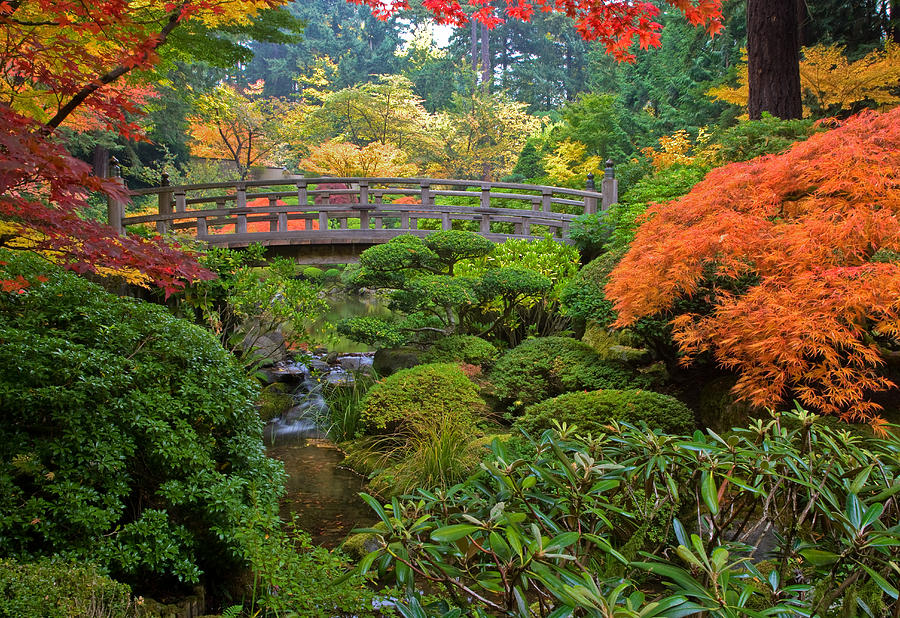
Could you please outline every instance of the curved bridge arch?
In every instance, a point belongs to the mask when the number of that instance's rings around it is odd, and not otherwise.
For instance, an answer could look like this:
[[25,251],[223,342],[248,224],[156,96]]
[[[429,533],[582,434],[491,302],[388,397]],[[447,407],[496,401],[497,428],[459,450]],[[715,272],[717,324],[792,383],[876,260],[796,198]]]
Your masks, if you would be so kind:
[[157,213],[123,217],[122,204],[109,204],[109,223],[120,232],[130,225],[153,226],[159,234],[174,231],[191,234],[215,247],[243,248],[253,243],[262,243],[271,254],[289,255],[302,263],[353,262],[362,250],[402,234],[425,235],[437,229],[449,230],[459,221],[497,243],[512,238],[540,238],[549,233],[561,242],[567,242],[570,223],[579,214],[601,211],[616,201],[616,182],[608,168],[602,192],[545,186],[431,178],[287,177],[278,179],[177,186],[163,186],[130,192],[132,196],[156,196]]

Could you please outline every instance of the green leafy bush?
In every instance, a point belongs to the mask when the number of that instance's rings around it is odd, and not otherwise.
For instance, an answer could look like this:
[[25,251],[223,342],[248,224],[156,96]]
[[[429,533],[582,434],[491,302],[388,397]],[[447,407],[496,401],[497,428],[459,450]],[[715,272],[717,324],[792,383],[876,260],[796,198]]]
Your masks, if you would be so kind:
[[360,316],[341,320],[337,325],[337,332],[350,339],[364,343],[377,348],[387,348],[401,345],[407,340],[407,336],[402,332],[396,323],[379,318]]
[[499,350],[489,342],[476,336],[466,335],[456,335],[439,339],[421,358],[423,362],[428,363],[462,362],[488,368],[495,362],[499,355]]
[[612,232],[612,228],[605,212],[580,215],[573,220],[568,234],[575,246],[586,259],[592,259],[601,253]]
[[606,299],[604,289],[610,274],[622,256],[618,253],[608,252],[594,259],[582,268],[562,293],[562,305],[567,314],[576,318],[605,325],[614,321],[615,317],[612,303]]
[[137,616],[129,587],[99,574],[94,566],[63,561],[44,560],[32,563],[20,563],[6,559],[0,559],[0,616],[15,618],[39,617],[48,618],[121,618]]
[[808,139],[816,130],[812,119],[782,120],[764,112],[760,120],[749,120],[740,122],[736,125],[722,132],[718,139],[720,147],[719,156],[723,163],[745,161],[764,155],[784,152],[795,142]]
[[195,583],[204,572],[232,569],[244,561],[236,533],[251,514],[276,522],[277,499],[283,484],[283,466],[265,455],[262,440],[262,423],[254,406],[258,389],[210,332],[173,316],[163,307],[115,296],[71,274],[52,270],[47,263],[32,256],[3,252],[0,278],[28,277],[50,270],[46,283],[36,283],[21,294],[0,292],[0,500],[0,554],[25,560],[51,554],[93,562],[128,582],[143,582],[154,576]]
[[[308,534],[298,529],[294,523],[289,523],[286,530],[275,530],[267,534],[251,531],[244,534],[242,541],[247,550],[247,558],[252,567],[253,587],[250,598],[244,603],[248,616],[297,616],[323,618],[340,616],[381,617],[375,602],[378,595],[362,576],[343,577],[348,566],[340,552],[331,552],[326,548],[313,544]],[[387,590],[386,596],[396,594]]]
[[323,279],[328,282],[336,282],[340,280],[342,275],[342,271],[336,268],[331,268],[324,271],[323,275]]
[[321,282],[324,278],[325,272],[321,269],[317,267],[313,266],[309,266],[302,269],[301,273],[304,278],[311,281],[316,282]]
[[577,426],[580,432],[598,434],[605,433],[611,421],[623,421],[636,426],[645,421],[651,429],[660,429],[666,433],[687,434],[695,428],[694,414],[685,405],[673,397],[651,391],[606,389],[595,391],[569,393],[529,406],[515,424],[519,428],[535,435],[554,427],[554,421]]
[[[716,434],[668,435],[622,425],[610,435],[577,438],[578,431],[548,432],[537,438],[535,455],[519,460],[498,440],[492,444],[492,456],[476,479],[443,492],[420,491],[412,501],[383,506],[371,496],[364,496],[381,522],[371,530],[381,546],[361,560],[358,571],[365,572],[374,566],[408,590],[402,609],[405,616],[464,615],[532,616],[527,599],[540,598],[544,616],[707,616],[714,618],[749,616],[887,616],[897,612],[897,561],[900,556],[900,505],[896,498],[900,480],[900,427],[889,427],[883,439],[864,439],[820,423],[814,415],[799,411],[734,429],[725,438]],[[425,614],[413,579],[415,571],[449,592],[438,614]],[[764,542],[774,534],[778,544]]]
[[485,406],[478,393],[478,389],[455,363],[432,363],[399,371],[373,385],[366,395],[362,405],[361,416],[370,432],[379,433],[402,433],[415,428],[416,424],[427,424],[445,415],[452,417],[461,425],[472,425]]
[[633,373],[625,366],[605,361],[585,343],[574,339],[562,337],[548,337],[527,340],[501,357],[490,374],[490,378],[500,399],[512,403],[512,408],[520,408],[573,390],[592,390],[614,388],[624,389],[646,387],[647,379]]

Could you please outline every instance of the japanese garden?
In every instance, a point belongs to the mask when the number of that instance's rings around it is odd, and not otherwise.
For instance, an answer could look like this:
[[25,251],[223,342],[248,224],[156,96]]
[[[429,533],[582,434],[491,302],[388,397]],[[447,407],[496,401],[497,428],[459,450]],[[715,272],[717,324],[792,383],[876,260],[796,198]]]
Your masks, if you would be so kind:
[[894,0],[4,0],[0,10],[0,618],[184,618],[391,617],[411,618],[900,617],[900,9]]

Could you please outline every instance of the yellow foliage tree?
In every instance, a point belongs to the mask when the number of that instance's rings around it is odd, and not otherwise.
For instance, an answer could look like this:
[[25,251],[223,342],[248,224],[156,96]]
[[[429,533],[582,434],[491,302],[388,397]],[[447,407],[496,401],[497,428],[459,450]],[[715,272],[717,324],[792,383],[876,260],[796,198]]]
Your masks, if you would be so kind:
[[263,87],[260,82],[242,91],[228,84],[219,85],[212,92],[200,95],[194,101],[195,112],[190,118],[191,142],[191,154],[198,157],[229,160],[234,163],[241,178],[245,178],[251,166],[277,164],[277,151],[282,141],[281,136],[284,126],[290,124],[290,118],[295,111],[293,105],[275,98],[257,98]]
[[554,151],[544,160],[544,167],[548,180],[552,184],[565,186],[577,179],[582,180],[590,173],[604,168],[604,160],[598,156],[592,156],[586,157],[586,145],[580,142],[572,140],[564,140],[558,144]]
[[345,177],[403,177],[415,175],[416,167],[408,162],[406,153],[390,143],[374,142],[362,147],[350,143],[330,140],[322,144],[311,147],[309,156],[299,162],[300,168],[315,173]]
[[658,139],[659,148],[647,147],[642,149],[642,153],[653,162],[655,170],[664,169],[676,164],[685,165],[692,165],[696,164],[705,165],[710,164],[715,156],[715,150],[707,146],[711,136],[702,126],[696,139],[692,141],[689,133],[685,130],[679,130],[668,136],[663,136]]
[[[800,64],[801,88],[813,97],[819,110],[850,110],[854,104],[868,100],[884,107],[892,107],[900,103],[900,98],[895,94],[900,78],[900,46],[888,40],[884,50],[875,50],[855,62],[848,62],[843,46],[822,44],[803,49],[803,58]],[[748,99],[748,75],[746,62],[740,67],[738,75],[739,86],[718,86],[707,91],[707,95],[715,99],[746,107]]]

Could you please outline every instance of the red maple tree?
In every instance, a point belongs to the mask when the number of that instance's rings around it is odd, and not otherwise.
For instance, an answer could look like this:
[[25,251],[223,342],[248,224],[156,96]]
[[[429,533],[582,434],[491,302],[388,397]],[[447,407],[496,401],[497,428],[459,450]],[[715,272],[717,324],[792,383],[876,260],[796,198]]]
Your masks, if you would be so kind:
[[721,365],[739,373],[735,393],[758,406],[774,406],[790,396],[815,409],[877,424],[879,406],[871,400],[871,393],[895,386],[880,370],[886,356],[894,356],[900,344],[900,110],[882,114],[864,113],[847,121],[841,126],[794,145],[788,152],[715,169],[687,195],[668,204],[651,207],[627,254],[612,273],[605,293],[620,314],[616,326],[628,326],[641,317],[671,313],[676,300],[701,295],[712,300],[708,312],[673,315],[674,337],[688,362],[702,352],[710,352]]
[[[81,272],[126,269],[136,270],[168,294],[190,281],[214,276],[197,264],[192,255],[160,241],[117,235],[109,228],[79,217],[89,193],[100,192],[119,199],[127,198],[119,184],[92,176],[88,166],[70,156],[54,138],[54,132],[60,125],[100,119],[123,135],[133,137],[137,128],[127,117],[139,111],[137,104],[146,93],[146,86],[132,76],[157,64],[159,49],[178,25],[188,20],[200,20],[209,26],[246,18],[260,9],[282,4],[282,0],[94,0],[89,3],[65,0],[0,1],[0,218],[28,235],[32,247],[68,268]],[[15,246],[8,225],[0,244]]]
[[[635,56],[629,51],[636,39],[642,49],[659,46],[661,25],[653,20],[659,13],[659,8],[650,2],[630,0],[506,0],[505,17],[528,21],[535,11],[562,13],[573,19],[577,29],[584,39],[600,41],[611,55],[620,60],[632,60]],[[465,11],[457,0],[423,0],[423,6],[432,13],[438,22],[461,26],[471,19],[493,27],[503,22],[504,18],[490,0],[469,0],[469,4],[477,8],[470,14]],[[668,4],[682,11],[690,23],[704,27],[713,35],[721,29],[721,0],[665,0]],[[407,0],[347,0],[351,3],[369,5],[377,18],[386,19],[401,10],[409,8]]]

